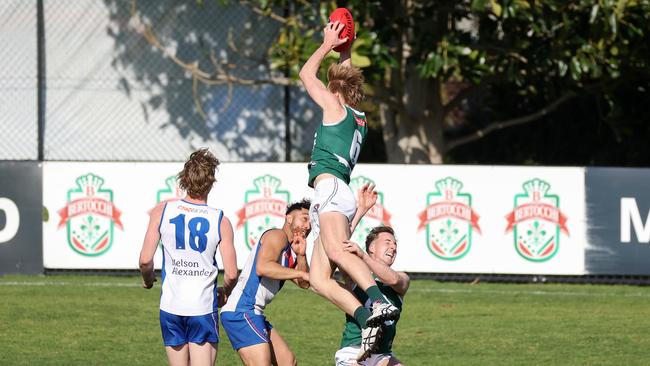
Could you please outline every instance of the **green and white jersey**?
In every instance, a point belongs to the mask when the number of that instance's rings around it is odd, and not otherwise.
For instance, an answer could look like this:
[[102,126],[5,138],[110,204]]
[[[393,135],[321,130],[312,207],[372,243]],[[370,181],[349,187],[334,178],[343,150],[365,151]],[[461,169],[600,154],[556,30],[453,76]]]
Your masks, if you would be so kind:
[[[349,347],[359,347],[361,344],[361,330],[360,326],[354,318],[346,314],[346,320],[341,342],[340,348]],[[399,319],[394,321],[387,321],[384,330],[383,336],[379,345],[378,351],[375,353],[382,354],[392,352],[392,345],[396,332],[396,326]],[[403,299],[395,290],[388,286],[383,284],[380,280],[375,279],[379,289],[389,301],[401,311]],[[371,301],[365,292],[355,285],[353,289],[353,294],[364,306],[370,310]]]
[[365,114],[346,105],[346,115],[343,120],[335,124],[328,125],[320,124],[315,134],[311,160],[308,166],[309,172],[309,178],[308,183],[311,188],[315,179],[319,174],[328,173],[334,175],[349,184],[352,170],[357,161],[362,146],[368,131]]

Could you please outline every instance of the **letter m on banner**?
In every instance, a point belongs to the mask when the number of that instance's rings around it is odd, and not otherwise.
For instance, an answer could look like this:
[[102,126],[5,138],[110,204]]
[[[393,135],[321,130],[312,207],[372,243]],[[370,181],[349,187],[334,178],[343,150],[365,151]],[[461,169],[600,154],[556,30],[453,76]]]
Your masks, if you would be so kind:
[[623,197],[620,202],[620,241],[623,243],[631,243],[631,226],[633,226],[638,242],[643,243],[650,243],[650,209],[645,221],[642,218],[635,198]]

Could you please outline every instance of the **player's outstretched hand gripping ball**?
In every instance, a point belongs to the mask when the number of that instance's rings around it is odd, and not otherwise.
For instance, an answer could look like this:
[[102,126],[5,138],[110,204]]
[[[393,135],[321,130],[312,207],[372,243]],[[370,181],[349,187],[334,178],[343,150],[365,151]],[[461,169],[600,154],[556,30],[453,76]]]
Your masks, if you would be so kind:
[[344,8],[337,8],[331,13],[329,18],[330,22],[340,21],[344,26],[339,35],[339,39],[349,38],[346,42],[334,48],[334,51],[341,52],[347,50],[351,45],[354,39],[355,34],[355,30],[354,21],[352,15],[348,9]]

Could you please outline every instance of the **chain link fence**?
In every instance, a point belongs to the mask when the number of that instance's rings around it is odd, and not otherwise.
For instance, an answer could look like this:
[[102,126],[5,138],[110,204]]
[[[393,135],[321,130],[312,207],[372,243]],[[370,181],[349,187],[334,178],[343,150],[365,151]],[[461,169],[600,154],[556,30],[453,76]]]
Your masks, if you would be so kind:
[[267,52],[279,33],[279,24],[239,4],[221,5],[216,1],[199,2],[114,0],[43,0],[44,52],[43,134],[38,135],[37,86],[37,1],[14,0],[0,4],[0,19],[5,30],[0,53],[0,99],[3,110],[0,119],[3,131],[0,141],[0,159],[36,159],[39,155],[39,137],[43,160],[120,161],[180,161],[198,147],[210,147],[222,161],[304,161],[309,156],[312,138],[319,117],[313,104],[300,87],[285,82],[283,70],[271,70]]
[[0,159],[25,160],[36,160],[38,149],[37,124],[37,22],[36,1],[6,0],[0,6],[0,72]]

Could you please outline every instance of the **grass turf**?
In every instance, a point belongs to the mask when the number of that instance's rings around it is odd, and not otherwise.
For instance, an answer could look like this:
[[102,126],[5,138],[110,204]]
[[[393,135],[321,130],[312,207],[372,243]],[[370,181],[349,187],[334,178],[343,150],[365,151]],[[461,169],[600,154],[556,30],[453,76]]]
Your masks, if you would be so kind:
[[[406,298],[393,350],[406,365],[647,365],[650,346],[650,288],[630,286],[485,284],[445,283],[421,280],[413,282]],[[140,288],[140,279],[135,277],[67,276],[0,276],[0,365],[149,365],[166,363],[158,321],[159,283],[150,291]],[[310,291],[304,291],[288,283],[266,310],[268,319],[292,347],[301,365],[333,365],[333,356],[338,347],[344,316],[332,305]],[[222,330],[217,365],[239,365],[239,359]]]

